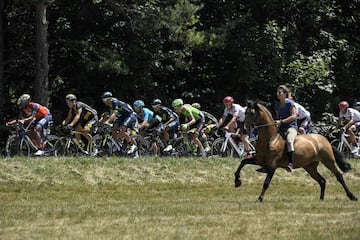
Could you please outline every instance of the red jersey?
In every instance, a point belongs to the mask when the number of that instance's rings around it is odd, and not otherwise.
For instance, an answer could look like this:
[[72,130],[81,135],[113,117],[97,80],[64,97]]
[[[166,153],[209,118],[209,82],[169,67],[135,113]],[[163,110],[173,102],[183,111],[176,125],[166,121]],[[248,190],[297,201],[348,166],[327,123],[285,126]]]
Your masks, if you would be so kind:
[[36,120],[38,120],[49,114],[49,109],[39,104],[34,102],[30,102],[27,106],[22,108],[22,111],[26,117],[28,117],[32,115],[35,115]]

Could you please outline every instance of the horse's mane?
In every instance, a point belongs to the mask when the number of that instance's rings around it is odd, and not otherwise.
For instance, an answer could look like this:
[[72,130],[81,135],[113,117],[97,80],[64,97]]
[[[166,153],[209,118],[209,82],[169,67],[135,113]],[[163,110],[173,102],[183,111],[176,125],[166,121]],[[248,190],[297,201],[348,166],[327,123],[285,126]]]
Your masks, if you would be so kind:
[[257,103],[258,106],[260,110],[265,112],[268,116],[273,123],[274,121],[274,119],[271,113],[263,104],[259,103]]

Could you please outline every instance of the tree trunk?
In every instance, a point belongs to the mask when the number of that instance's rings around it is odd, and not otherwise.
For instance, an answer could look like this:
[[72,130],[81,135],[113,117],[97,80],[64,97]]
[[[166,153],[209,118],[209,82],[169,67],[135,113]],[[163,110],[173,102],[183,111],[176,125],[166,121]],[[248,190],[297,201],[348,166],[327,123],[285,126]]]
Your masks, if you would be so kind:
[[3,19],[4,21],[4,1],[2,0],[0,0],[0,120],[2,120],[4,116],[4,109],[5,104],[4,102],[5,100],[4,95],[5,97],[4,90],[4,30],[3,28],[4,24]]
[[36,47],[35,57],[36,71],[36,77],[34,83],[34,100],[47,107],[49,99],[48,78],[49,69],[48,58],[48,52],[49,46],[47,40],[47,34],[48,24],[46,14],[47,5],[39,2],[36,6],[36,23],[35,27]]

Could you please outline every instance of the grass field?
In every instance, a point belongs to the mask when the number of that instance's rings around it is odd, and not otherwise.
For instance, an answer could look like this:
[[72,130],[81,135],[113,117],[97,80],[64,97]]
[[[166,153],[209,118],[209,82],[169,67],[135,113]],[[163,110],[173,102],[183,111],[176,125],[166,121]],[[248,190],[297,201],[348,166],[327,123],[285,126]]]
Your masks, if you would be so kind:
[[[239,159],[201,158],[147,158],[131,159],[109,158],[83,158],[66,158],[0,159],[0,239],[236,239],[342,239],[360,239],[360,203],[350,201],[335,177],[321,165],[320,172],[327,180],[327,187],[324,202],[319,201],[319,186],[303,169],[289,173],[281,169],[277,171],[262,203],[256,202],[266,175],[255,172],[256,166],[246,166],[241,176],[243,185],[239,188],[234,188],[233,174],[239,163]],[[346,182],[355,195],[360,196],[360,161],[355,159],[350,161],[355,169],[344,175]]]

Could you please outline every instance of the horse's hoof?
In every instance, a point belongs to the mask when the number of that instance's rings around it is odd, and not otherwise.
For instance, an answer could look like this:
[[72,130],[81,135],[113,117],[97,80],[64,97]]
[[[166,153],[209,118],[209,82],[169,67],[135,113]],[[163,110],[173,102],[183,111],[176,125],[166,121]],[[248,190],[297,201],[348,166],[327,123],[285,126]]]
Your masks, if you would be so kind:
[[260,196],[257,200],[258,203],[262,203],[263,201],[263,200]]
[[239,179],[235,179],[235,188],[242,186],[241,185],[241,180]]
[[354,195],[353,194],[350,198],[350,200],[354,201],[358,201],[358,198]]

